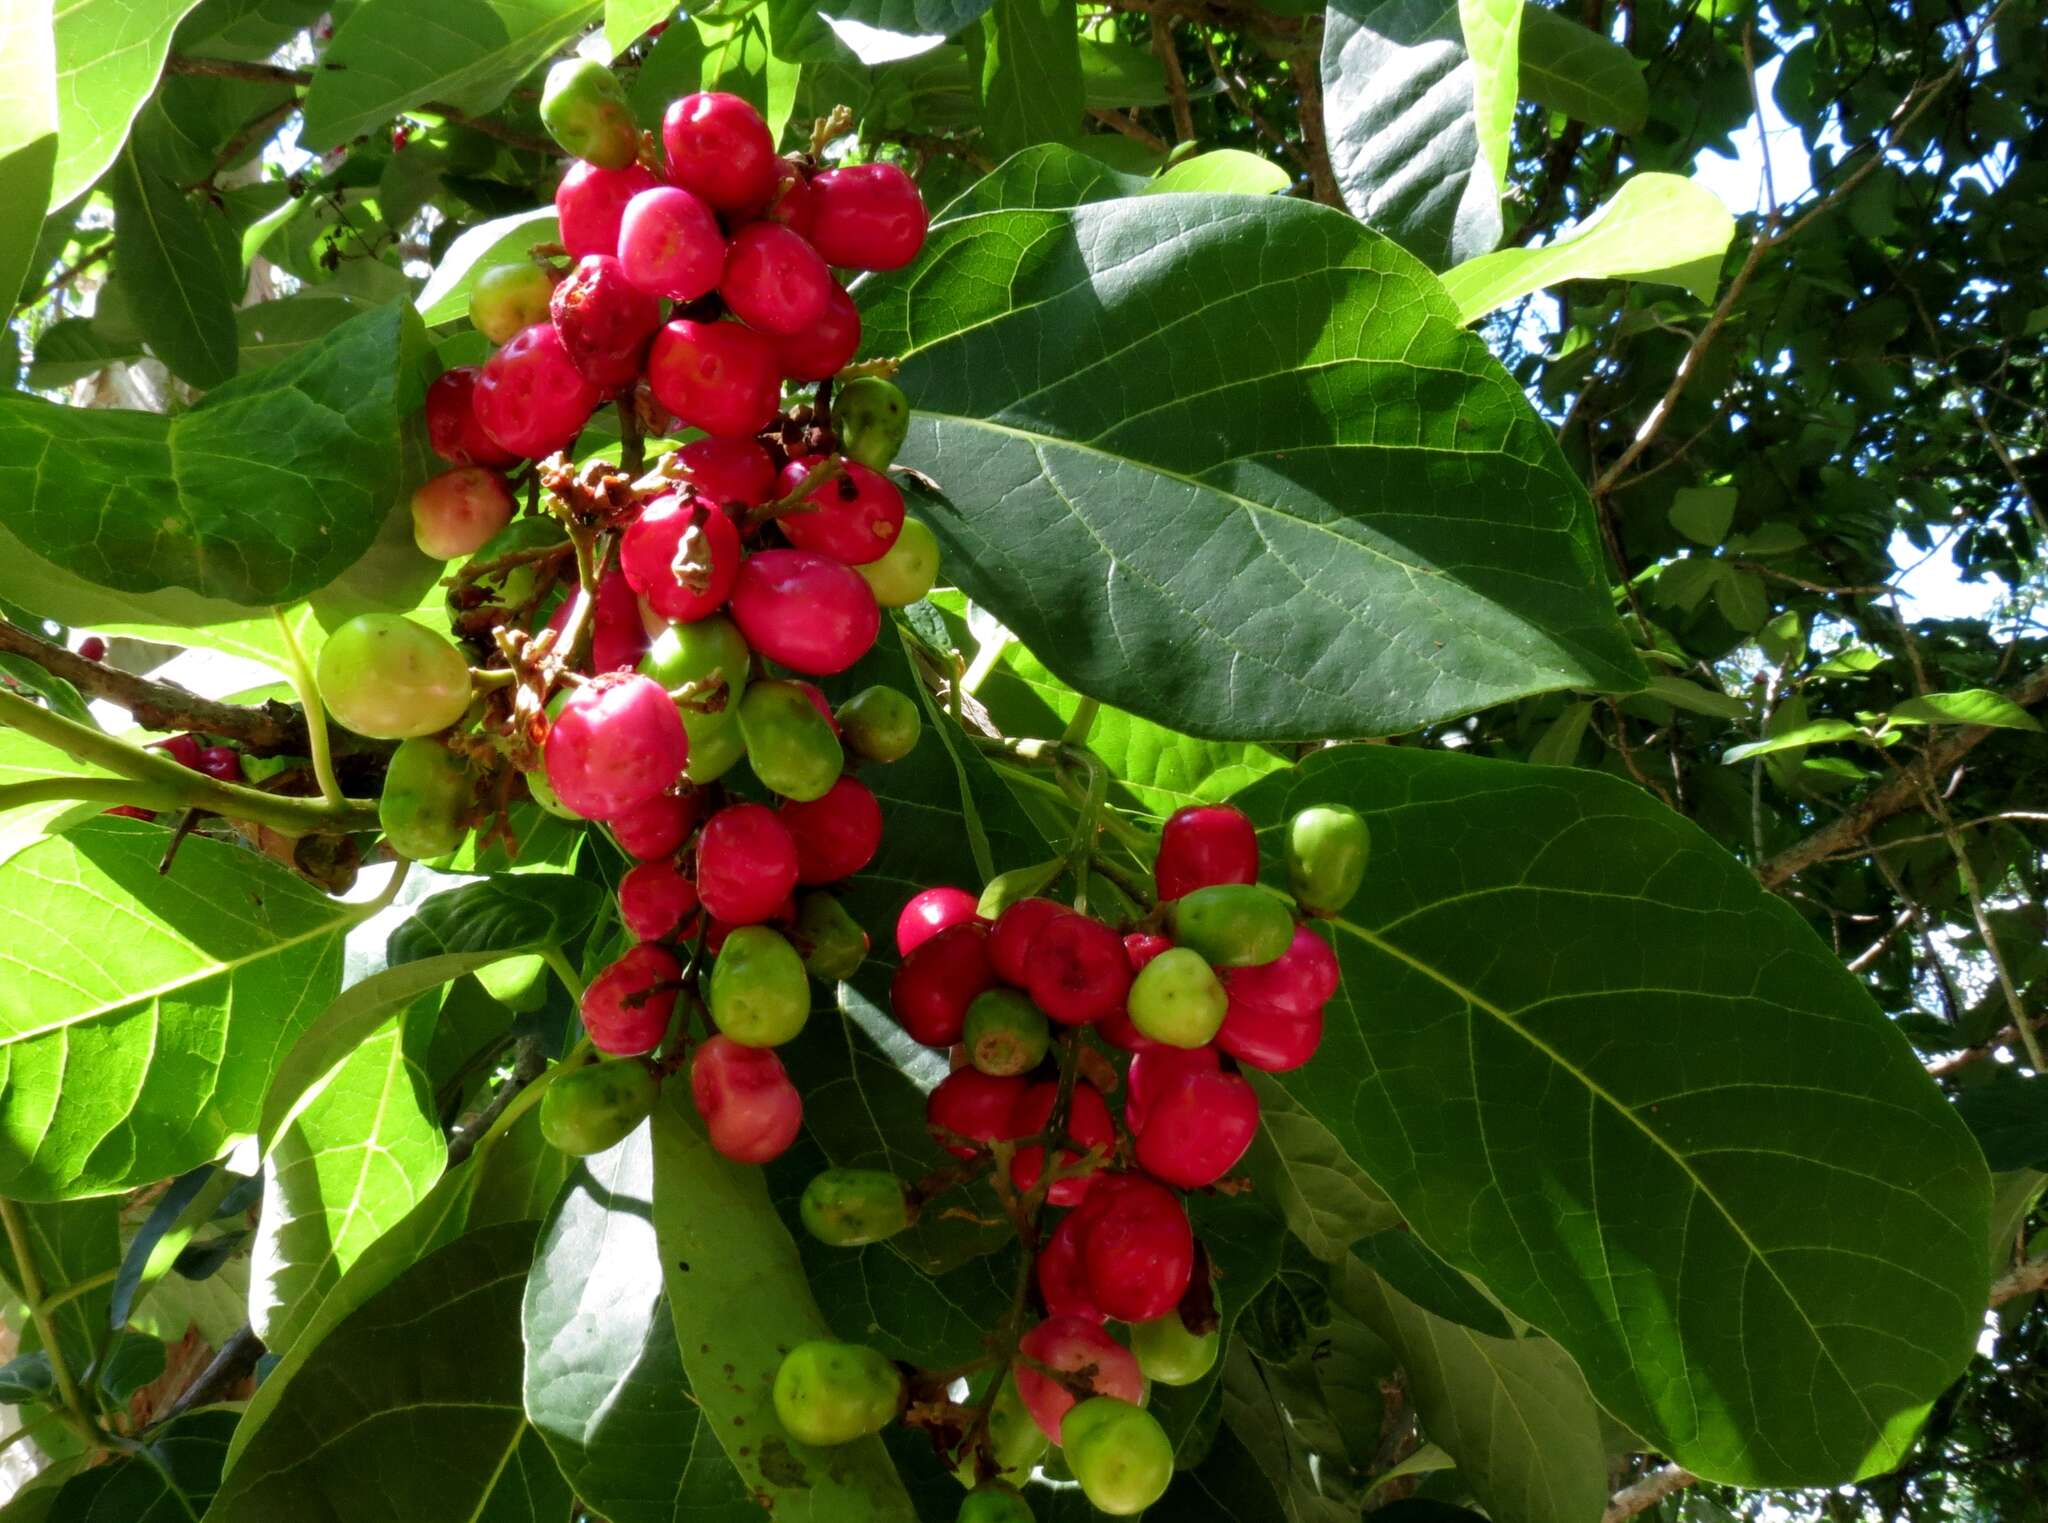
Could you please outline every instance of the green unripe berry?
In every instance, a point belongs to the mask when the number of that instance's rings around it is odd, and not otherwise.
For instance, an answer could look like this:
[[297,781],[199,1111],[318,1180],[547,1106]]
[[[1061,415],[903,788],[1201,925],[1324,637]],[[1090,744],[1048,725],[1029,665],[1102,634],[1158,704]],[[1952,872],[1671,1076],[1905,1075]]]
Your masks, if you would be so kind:
[[748,686],[751,652],[735,625],[722,615],[671,626],[656,637],[638,670],[672,690],[705,680],[715,672],[726,682],[725,705],[714,713],[683,706],[681,714],[688,741],[687,780],[701,785],[720,777],[745,754],[745,742],[736,720]]
[[1085,1496],[1098,1511],[1113,1516],[1131,1516],[1142,1512],[1162,1498],[1173,1476],[1173,1444],[1156,1418],[1141,1408],[1116,1398],[1097,1396],[1076,1404],[1066,1415],[1061,1426],[1062,1450]]
[[548,319],[553,280],[545,269],[529,261],[495,266],[480,273],[472,284],[468,300],[468,313],[474,328],[493,344],[504,344],[528,327]]
[[1156,956],[1138,972],[1128,993],[1127,1014],[1141,1033],[1156,1041],[1184,1049],[1198,1048],[1213,1040],[1221,1027],[1228,1009],[1228,994],[1208,963],[1189,946],[1176,946]]
[[1321,916],[1337,915],[1346,907],[1361,887],[1369,855],[1370,838],[1368,825],[1357,812],[1345,806],[1319,805],[1300,810],[1289,823],[1285,855],[1291,890],[1304,913]]
[[431,739],[415,738],[404,741],[391,758],[379,802],[379,822],[389,846],[400,855],[411,860],[429,860],[449,855],[460,846],[468,831],[466,817],[473,804],[473,786],[465,760]]
[[[1000,1478],[1022,1481],[1049,1451],[1051,1444],[1025,1407],[1013,1373],[1006,1372],[991,1408],[987,1430],[989,1452]],[[958,1465],[955,1477],[971,1489],[978,1483],[973,1455],[968,1455]],[[985,1391],[985,1376],[982,1383],[970,1388],[970,1402],[978,1402]]]
[[1275,960],[1288,950],[1294,935],[1294,918],[1285,901],[1255,884],[1215,884],[1192,891],[1172,903],[1172,928],[1175,941],[1198,952],[1211,966],[1233,967],[1259,965]]
[[744,1046],[769,1048],[789,1041],[801,1031],[810,1013],[810,990],[803,962],[786,938],[766,926],[753,925],[736,928],[727,937],[714,962],[707,999],[714,1024],[725,1035]]
[[841,452],[848,458],[878,472],[885,471],[895,459],[907,435],[910,418],[908,399],[899,387],[884,378],[870,376],[857,378],[844,384],[835,396],[831,411],[832,425],[838,436]]
[[738,723],[751,769],[765,786],[784,797],[801,802],[816,800],[830,790],[844,769],[844,750],[831,725],[803,689],[794,682],[772,679],[751,683],[739,707]]
[[906,1229],[912,1220],[909,1202],[901,1181],[886,1171],[834,1167],[815,1176],[806,1187],[799,1203],[799,1216],[806,1230],[816,1239],[831,1246],[849,1247],[882,1241]]
[[639,147],[639,133],[617,78],[601,64],[588,58],[572,58],[556,64],[548,73],[542,94],[540,116],[548,132],[567,153],[607,169],[622,169],[634,161]]
[[316,687],[330,714],[350,731],[376,738],[401,739],[427,735],[448,728],[462,718],[471,700],[470,673],[462,652],[446,637],[395,614],[371,613],[352,618],[333,631],[317,658]]
[[1132,1326],[1129,1343],[1144,1375],[1153,1382],[1170,1386],[1186,1386],[1198,1382],[1214,1367],[1221,1348],[1220,1331],[1197,1335],[1188,1330],[1177,1310],[1159,1318]]
[[1035,1523],[1032,1510],[1020,1493],[1013,1488],[1000,1482],[991,1482],[978,1487],[964,1500],[958,1516],[958,1523]]
[[554,1148],[577,1157],[609,1150],[630,1135],[651,1112],[658,1097],[660,1083],[645,1062],[635,1057],[592,1063],[556,1076],[542,1095],[538,1122],[543,1136]]
[[896,542],[877,560],[854,567],[868,583],[879,605],[886,608],[906,607],[925,597],[936,583],[940,564],[940,549],[933,531],[918,518],[906,516]]
[[786,1354],[773,1383],[772,1398],[776,1414],[792,1438],[803,1444],[821,1447],[847,1443],[878,1432],[896,1418],[903,1405],[905,1389],[901,1372],[878,1351],[864,1346],[822,1340],[802,1343]]
[[809,976],[831,984],[851,978],[863,963],[869,948],[869,936],[834,895],[819,890],[800,895],[794,937]]
[[1050,1046],[1049,1020],[1028,997],[1012,989],[994,988],[977,995],[969,1005],[965,1016],[963,1040],[971,1064],[981,1072],[995,1076],[1010,1076],[1028,1073],[1042,1061]]
[[862,758],[882,763],[892,763],[908,755],[917,743],[922,728],[917,706],[912,697],[886,685],[875,685],[857,693],[840,705],[835,714],[846,747]]

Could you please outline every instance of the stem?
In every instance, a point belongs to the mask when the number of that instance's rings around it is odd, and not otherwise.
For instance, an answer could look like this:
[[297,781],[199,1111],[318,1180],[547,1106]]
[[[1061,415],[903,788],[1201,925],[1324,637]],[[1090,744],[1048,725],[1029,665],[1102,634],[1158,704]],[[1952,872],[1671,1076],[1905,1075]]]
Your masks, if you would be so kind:
[[43,778],[21,783],[0,785],[0,812],[40,803],[66,800],[102,803],[110,807],[127,806],[162,812],[178,809],[185,801],[174,793],[120,778],[93,778],[64,776]]
[[562,982],[572,999],[580,1005],[585,987],[578,971],[571,965],[560,947],[549,947],[540,954],[546,964]]
[[341,807],[346,799],[334,772],[325,709],[301,646],[282,609],[274,607],[273,611],[290,663],[290,679],[304,713],[313,769],[324,798],[331,804]]
[[47,1312],[116,1280],[120,1272],[118,1267],[72,1284],[46,1297],[38,1309]]
[[361,906],[361,918],[367,920],[387,909],[394,902],[406,879],[412,862],[409,858],[398,856],[395,860],[394,872],[381,891]]
[[991,638],[979,647],[974,658],[958,685],[966,694],[974,694],[1000,662],[1011,639],[1006,633]]
[[1085,745],[1100,708],[1099,702],[1092,698],[1083,697],[1061,737],[1063,744],[1077,748]]
[[790,513],[815,511],[819,505],[813,500],[820,490],[841,478],[845,471],[845,461],[842,455],[833,454],[807,472],[793,491],[781,498],[749,511],[746,516],[746,527],[757,527]]
[[645,460],[645,441],[638,414],[631,398],[629,394],[619,398],[616,405],[622,435],[621,456],[621,468],[630,475],[638,476],[643,471]]
[[29,1306],[30,1315],[46,1351],[64,1408],[66,1421],[96,1447],[102,1447],[100,1430],[84,1402],[82,1394],[65,1357],[26,1230],[19,1203],[0,1196],[0,1224],[4,1229],[17,1267],[18,1289]]

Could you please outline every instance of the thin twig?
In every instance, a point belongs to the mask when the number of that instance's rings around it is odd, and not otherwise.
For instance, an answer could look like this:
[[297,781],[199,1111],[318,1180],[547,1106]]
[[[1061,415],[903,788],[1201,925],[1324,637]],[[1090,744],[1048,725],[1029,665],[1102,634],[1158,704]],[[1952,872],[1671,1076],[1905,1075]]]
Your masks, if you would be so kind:
[[1602,1523],[1620,1523],[1656,1505],[1665,1498],[1696,1483],[1697,1477],[1678,1465],[1664,1466],[1615,1493],[1603,1515]]
[[1177,141],[1181,143],[1193,142],[1195,135],[1187,83],[1178,55],[1174,35],[1174,19],[1162,12],[1154,12],[1149,19],[1153,50],[1160,60],[1165,76]]
[[[252,82],[309,87],[316,76],[310,71],[245,61],[171,55],[165,60],[165,74],[228,78]],[[553,156],[560,152],[552,141],[538,138],[487,117],[474,117],[447,103],[428,101],[414,107],[419,113],[442,117],[517,148]]]

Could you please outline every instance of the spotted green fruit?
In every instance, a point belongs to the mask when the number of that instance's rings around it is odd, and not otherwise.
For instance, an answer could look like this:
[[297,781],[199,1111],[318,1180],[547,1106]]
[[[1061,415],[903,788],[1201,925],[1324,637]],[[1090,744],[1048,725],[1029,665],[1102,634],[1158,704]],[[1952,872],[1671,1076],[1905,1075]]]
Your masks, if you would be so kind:
[[844,749],[830,722],[815,706],[805,689],[792,682],[772,678],[755,682],[747,689],[737,717],[751,769],[765,786],[781,796],[801,802],[817,800],[832,788],[844,769]]
[[922,725],[915,701],[906,694],[884,684],[864,689],[841,704],[835,714],[845,746],[861,758],[889,764],[907,756],[917,743]]
[[539,1123],[543,1136],[554,1148],[577,1157],[605,1151],[623,1141],[651,1112],[658,1097],[659,1083],[647,1064],[637,1057],[593,1063],[556,1076],[549,1084],[541,1099]]
[[1367,823],[1356,811],[1344,806],[1317,805],[1301,810],[1289,823],[1285,855],[1291,890],[1301,908],[1312,915],[1329,916],[1341,913],[1361,887],[1369,855],[1370,839]]
[[504,344],[526,328],[548,319],[553,282],[547,271],[528,260],[517,263],[494,266],[481,272],[473,282],[468,300],[468,312],[474,328],[493,344]]
[[793,938],[802,956],[806,970],[812,977],[831,984],[851,978],[863,963],[870,946],[866,932],[833,894],[814,890],[799,897],[797,922]]
[[718,674],[725,683],[723,706],[712,712],[688,706],[680,710],[688,740],[687,780],[701,785],[724,775],[745,753],[745,743],[738,724],[738,711],[747,691],[751,652],[735,625],[723,615],[671,626],[656,637],[638,670],[673,690]]
[[885,471],[895,459],[907,435],[911,412],[905,393],[892,382],[879,377],[859,377],[842,386],[834,399],[830,417],[845,456],[878,472]]
[[1142,1034],[1155,1041],[1185,1049],[1199,1048],[1216,1038],[1228,1009],[1228,996],[1220,980],[1199,953],[1186,946],[1175,946],[1152,959],[1137,974],[1128,993],[1127,1015]]
[[396,614],[370,613],[352,618],[333,631],[319,655],[316,673],[317,688],[330,714],[347,729],[374,738],[403,739],[431,734],[447,728],[463,717],[471,698],[470,673],[462,652],[446,637]]
[[432,739],[415,738],[404,741],[391,758],[379,804],[379,822],[389,846],[401,856],[418,862],[446,856],[457,849],[468,832],[467,817],[473,805],[473,786],[465,760]]
[[1061,1443],[1067,1462],[1087,1499],[1098,1511],[1114,1517],[1133,1516],[1146,1510],[1163,1496],[1173,1475],[1173,1445],[1158,1420],[1140,1407],[1113,1397],[1096,1397],[1080,1402],[1067,1413],[1061,1424]]
[[1170,1386],[1188,1386],[1200,1380],[1216,1365],[1222,1338],[1217,1330],[1199,1336],[1188,1330],[1177,1310],[1159,1318],[1132,1326],[1129,1343],[1144,1375],[1151,1381]]
[[1288,950],[1294,935],[1294,920],[1288,905],[1274,894],[1254,884],[1217,884],[1194,890],[1174,902],[1171,910],[1174,941],[1199,953],[1211,966],[1233,967],[1259,965],[1273,961]]
[[1028,997],[1014,990],[996,987],[977,995],[967,1008],[962,1039],[971,1064],[982,1073],[997,1076],[1011,1076],[1028,1073],[1042,1061],[1049,1049],[1050,1033],[1048,1019]]
[[847,1443],[879,1431],[893,1421],[903,1406],[905,1387],[900,1371],[878,1351],[864,1346],[821,1340],[796,1345],[784,1358],[773,1383],[772,1398],[776,1414],[791,1437],[804,1444],[822,1447]]
[[806,1024],[810,1008],[810,989],[802,959],[787,939],[766,926],[752,925],[733,929],[720,949],[710,979],[708,1003],[714,1023],[722,1033],[746,1047],[772,1047],[791,1040]]
[[1000,1482],[990,1482],[977,1488],[964,1500],[956,1523],[1034,1523],[1034,1516],[1027,1502],[1016,1489]]
[[[1049,1441],[1024,1405],[1013,1373],[1006,1373],[990,1410],[988,1429],[989,1449],[999,1478],[1014,1482],[1024,1480],[1050,1449]],[[974,1487],[978,1483],[974,1462],[971,1456],[961,1462],[955,1473],[964,1486]],[[978,1403],[986,1385],[970,1386],[970,1402]]]
[[609,69],[591,59],[574,58],[555,64],[546,78],[540,105],[541,121],[555,141],[568,153],[606,169],[622,169],[634,161],[639,147],[639,133],[619,82]]
[[878,603],[887,608],[907,607],[925,597],[936,583],[940,562],[939,545],[931,529],[918,518],[906,516],[897,540],[879,559],[854,568],[866,579]]
[[806,1230],[816,1239],[831,1246],[857,1246],[882,1241],[904,1230],[911,1222],[910,1206],[902,1183],[895,1175],[875,1169],[831,1168],[815,1176],[806,1187],[799,1203],[799,1216]]

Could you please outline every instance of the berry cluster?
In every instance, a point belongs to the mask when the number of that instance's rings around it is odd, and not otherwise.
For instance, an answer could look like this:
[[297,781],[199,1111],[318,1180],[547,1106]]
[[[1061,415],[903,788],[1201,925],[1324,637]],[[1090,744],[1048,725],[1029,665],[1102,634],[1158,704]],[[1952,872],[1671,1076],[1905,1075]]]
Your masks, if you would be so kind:
[[[203,735],[182,733],[152,744],[149,749],[160,750],[167,756],[189,770],[200,772],[221,782],[242,783],[245,779],[242,753],[232,745],[213,742]],[[107,814],[148,821],[156,818],[156,812],[122,804],[106,810]],[[87,659],[104,659],[105,643],[93,636],[81,645],[80,654],[85,655],[93,646],[98,645],[98,655],[87,655]]]

